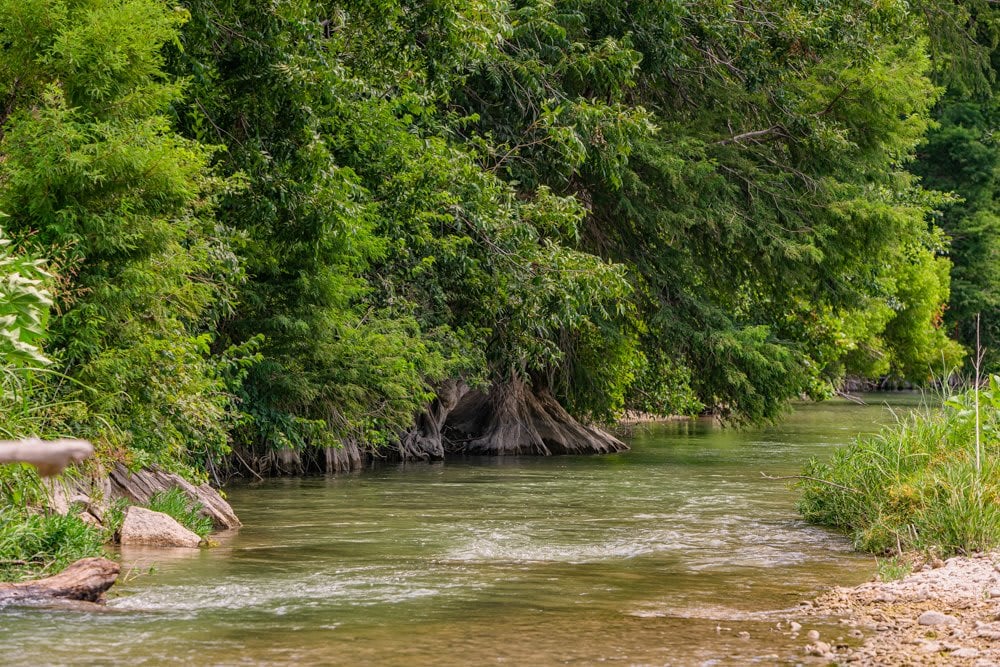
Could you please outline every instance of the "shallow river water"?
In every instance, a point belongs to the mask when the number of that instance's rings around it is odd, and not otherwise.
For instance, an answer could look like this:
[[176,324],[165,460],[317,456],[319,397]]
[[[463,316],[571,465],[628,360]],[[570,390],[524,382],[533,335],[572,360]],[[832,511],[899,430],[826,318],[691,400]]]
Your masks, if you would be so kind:
[[[704,421],[667,423],[640,430],[630,440],[631,452],[605,457],[486,459],[380,468],[341,477],[284,479],[228,489],[229,499],[246,526],[212,549],[174,554],[125,551],[122,577],[104,613],[15,608],[0,609],[0,663],[7,665],[73,664],[334,665],[619,664],[623,665],[792,664],[802,659],[804,639],[792,640],[774,627],[787,611],[827,586],[859,583],[873,576],[875,561],[852,553],[845,538],[801,522],[795,512],[795,491],[760,474],[794,475],[811,456],[825,457],[836,446],[893,418],[881,397],[869,396],[869,407],[841,401],[803,406],[777,427],[751,431],[725,430]],[[820,629],[829,640],[845,631],[834,623]],[[898,395],[889,399],[897,407],[914,401]]]

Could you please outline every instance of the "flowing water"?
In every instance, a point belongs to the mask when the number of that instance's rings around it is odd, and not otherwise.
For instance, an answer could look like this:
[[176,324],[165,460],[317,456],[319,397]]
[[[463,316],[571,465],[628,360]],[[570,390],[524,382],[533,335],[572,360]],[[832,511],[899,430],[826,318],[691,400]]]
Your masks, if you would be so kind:
[[[877,396],[868,407],[841,401],[802,406],[779,426],[755,431],[724,430],[708,422],[674,422],[641,429],[630,440],[632,451],[607,457],[511,458],[386,467],[340,477],[283,479],[229,489],[229,499],[246,525],[210,550],[174,553],[129,551],[122,554],[127,576],[116,585],[106,613],[20,608],[0,609],[0,663],[8,665],[73,664],[377,665],[573,664],[672,665],[793,663],[802,659],[804,639],[793,640],[774,626],[801,602],[828,586],[860,583],[873,576],[875,561],[852,553],[846,539],[797,519],[794,490],[760,475],[794,475],[811,456],[827,457],[834,447],[893,418]],[[846,633],[835,620],[819,628],[826,640]]]

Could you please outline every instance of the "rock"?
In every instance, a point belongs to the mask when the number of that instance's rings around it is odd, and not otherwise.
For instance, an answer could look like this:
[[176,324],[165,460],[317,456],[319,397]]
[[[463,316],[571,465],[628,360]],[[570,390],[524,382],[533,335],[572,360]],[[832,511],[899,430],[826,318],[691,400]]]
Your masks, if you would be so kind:
[[738,637],[741,639],[745,640],[749,640],[750,638],[750,633],[745,631],[742,631],[738,633]]
[[958,624],[958,618],[937,611],[929,610],[920,615],[917,620],[918,624],[926,626],[949,625]]
[[980,652],[977,648],[967,647],[966,648],[962,648],[952,651],[950,655],[957,658],[972,659],[979,657]]
[[860,630],[855,628],[849,632],[849,636],[856,639],[860,639],[864,637],[864,633]]
[[789,625],[791,632],[795,632],[796,633],[800,631],[802,627],[798,622],[792,621]]
[[201,514],[211,518],[216,529],[227,529],[239,527],[241,523],[230,506],[217,491],[207,484],[195,486],[177,475],[154,468],[132,472],[119,463],[109,475],[114,496],[124,497],[137,504],[146,504],[156,493],[178,488],[192,500],[202,505]]
[[943,649],[939,642],[929,641],[921,645],[920,650],[926,653],[934,653],[939,652]]
[[132,505],[127,511],[121,529],[121,544],[126,545],[144,545],[162,547],[178,547],[197,548],[201,541],[199,536],[181,525],[171,517],[165,514]]
[[807,638],[811,641],[815,641],[819,640],[820,636],[819,632],[815,630],[810,630],[807,634]]
[[832,652],[829,644],[821,641],[818,641],[813,644],[807,645],[806,650],[807,654],[815,656],[823,657]]

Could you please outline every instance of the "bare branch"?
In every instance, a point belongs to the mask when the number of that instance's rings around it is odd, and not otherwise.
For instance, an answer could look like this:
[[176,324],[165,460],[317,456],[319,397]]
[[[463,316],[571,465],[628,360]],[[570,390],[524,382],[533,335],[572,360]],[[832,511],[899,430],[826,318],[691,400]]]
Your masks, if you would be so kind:
[[783,137],[788,137],[787,133],[782,125],[774,125],[768,128],[743,133],[715,142],[715,145],[726,145],[734,143],[742,143],[749,140],[756,143],[764,139]]

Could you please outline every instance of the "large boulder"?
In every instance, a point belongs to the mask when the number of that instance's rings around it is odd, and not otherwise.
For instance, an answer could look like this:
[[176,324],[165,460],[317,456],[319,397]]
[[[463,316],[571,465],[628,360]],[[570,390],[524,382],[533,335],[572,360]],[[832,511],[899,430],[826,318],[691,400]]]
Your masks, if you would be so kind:
[[160,547],[179,547],[196,548],[200,545],[201,539],[198,535],[181,525],[174,519],[166,514],[135,506],[130,506],[127,511],[120,531],[120,541],[122,545],[142,545]]
[[181,490],[193,501],[202,505],[201,515],[211,518],[214,527],[219,530],[236,528],[242,525],[231,507],[221,496],[219,492],[206,483],[195,486],[178,475],[154,468],[135,471],[130,471],[120,463],[115,465],[109,476],[112,492],[115,497],[123,497],[136,504],[147,504],[155,494],[177,488]]

